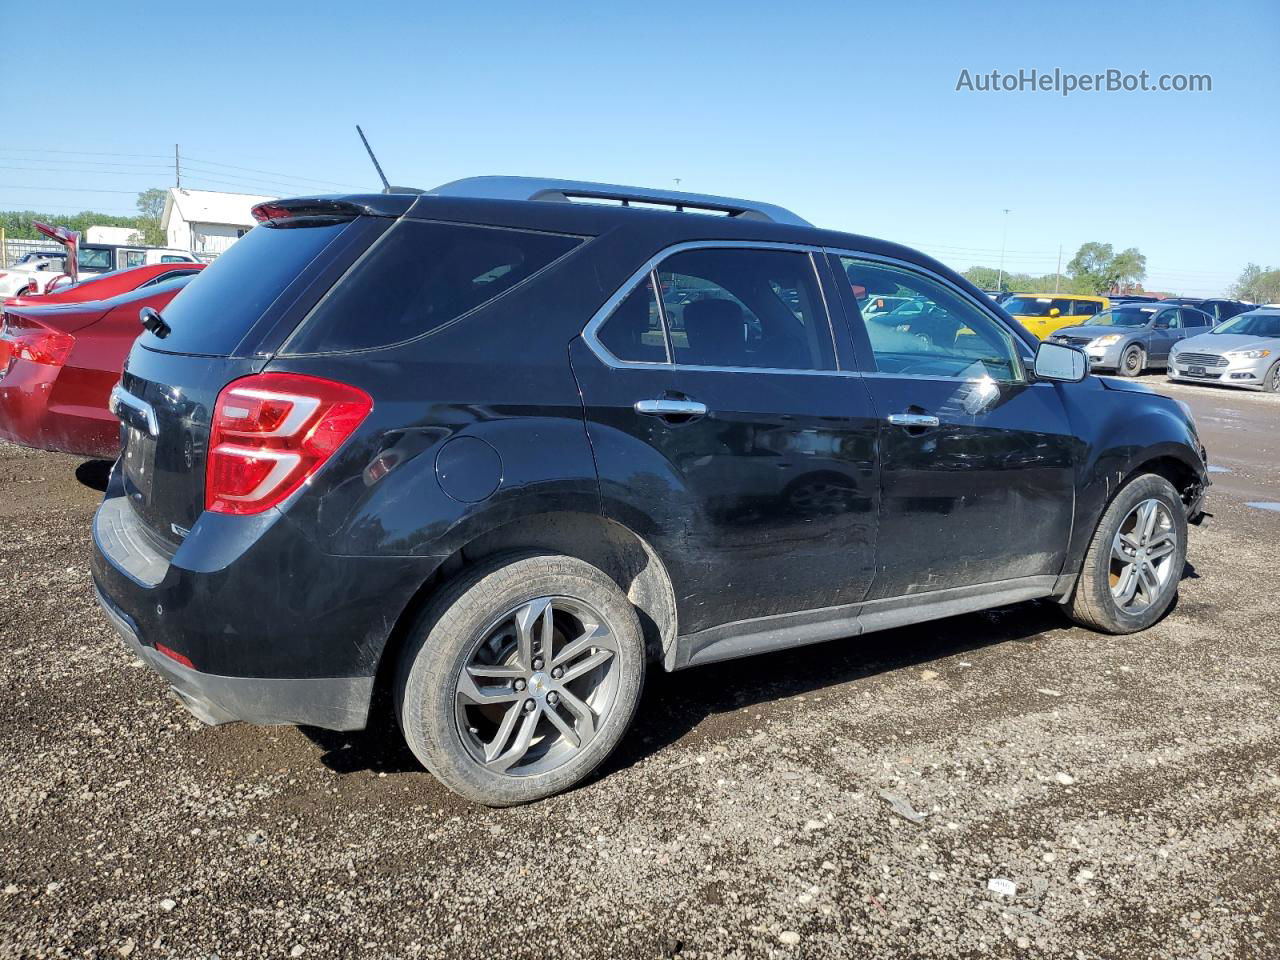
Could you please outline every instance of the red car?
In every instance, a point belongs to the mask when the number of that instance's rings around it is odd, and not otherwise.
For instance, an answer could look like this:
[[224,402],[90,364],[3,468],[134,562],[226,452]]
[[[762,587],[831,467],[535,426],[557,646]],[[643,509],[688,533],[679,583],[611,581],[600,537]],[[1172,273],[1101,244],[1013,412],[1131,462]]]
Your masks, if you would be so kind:
[[162,311],[193,277],[193,273],[108,299],[77,303],[45,303],[50,297],[38,297],[39,305],[5,305],[0,332],[0,437],[26,446],[87,456],[115,458],[119,448],[119,420],[106,408],[111,390],[120,379],[124,361],[136,337],[142,332],[138,313],[146,306]]
[[90,276],[80,282],[57,287],[51,292],[40,294],[31,293],[11,298],[5,301],[6,306],[44,305],[48,304],[106,300],[128,292],[159,284],[183,276],[190,276],[204,268],[207,264],[187,263],[158,263],[119,270],[108,273]]

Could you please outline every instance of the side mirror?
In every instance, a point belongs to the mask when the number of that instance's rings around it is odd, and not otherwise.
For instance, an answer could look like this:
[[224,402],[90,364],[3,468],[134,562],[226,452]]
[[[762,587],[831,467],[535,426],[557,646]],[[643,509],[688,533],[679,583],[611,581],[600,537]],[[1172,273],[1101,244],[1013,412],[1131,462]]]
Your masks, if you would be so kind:
[[1048,313],[1049,318],[1055,318],[1061,315],[1061,312],[1059,308],[1051,308]]
[[1084,352],[1074,347],[1048,341],[1040,342],[1036,354],[1034,364],[1034,372],[1037,379],[1049,381],[1082,382],[1088,374],[1088,361]]

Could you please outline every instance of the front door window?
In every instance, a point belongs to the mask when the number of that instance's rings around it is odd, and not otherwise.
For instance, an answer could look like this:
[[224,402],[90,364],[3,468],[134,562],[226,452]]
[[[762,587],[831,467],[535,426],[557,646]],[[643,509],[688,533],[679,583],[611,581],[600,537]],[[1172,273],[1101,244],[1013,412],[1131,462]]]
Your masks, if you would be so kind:
[[842,257],[840,262],[860,305],[882,298],[902,301],[898,307],[886,312],[869,312],[862,317],[878,371],[909,376],[940,376],[974,380],[987,379],[1007,383],[1022,382],[1024,375],[1012,335],[993,319],[954,290],[922,274],[870,260]]

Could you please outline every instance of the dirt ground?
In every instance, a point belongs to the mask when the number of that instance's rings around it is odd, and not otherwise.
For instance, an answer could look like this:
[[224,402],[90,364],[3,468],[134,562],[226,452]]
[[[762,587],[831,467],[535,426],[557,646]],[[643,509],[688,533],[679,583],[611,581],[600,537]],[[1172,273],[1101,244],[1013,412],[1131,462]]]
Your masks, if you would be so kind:
[[[358,735],[236,725],[205,729],[127,651],[94,606],[87,569],[89,525],[104,465],[0,445],[0,957],[870,957],[1265,958],[1280,955],[1280,634],[1277,619],[1280,513],[1247,504],[1280,502],[1280,398],[1197,387],[1168,388],[1195,407],[1216,471],[1209,524],[1191,530],[1190,561],[1177,609],[1145,634],[1113,638],[1070,627],[1053,604],[1031,604],[675,674],[652,674],[636,728],[597,778],[575,792],[525,808],[495,811],[463,803],[419,769],[385,723]],[[991,879],[1012,881],[1012,897],[987,890]]]

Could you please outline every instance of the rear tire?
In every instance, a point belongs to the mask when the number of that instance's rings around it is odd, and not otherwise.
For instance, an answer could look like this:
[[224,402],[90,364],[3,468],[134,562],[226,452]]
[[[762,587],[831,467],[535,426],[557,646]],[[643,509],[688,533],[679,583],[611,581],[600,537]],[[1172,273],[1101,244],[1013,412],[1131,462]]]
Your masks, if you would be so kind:
[[1123,353],[1118,365],[1118,372],[1121,377],[1138,377],[1146,367],[1146,358],[1144,349],[1136,344],[1128,347]]
[[1068,614],[1076,623],[1104,633],[1128,634],[1148,628],[1166,613],[1176,597],[1186,558],[1187,526],[1184,503],[1171,483],[1161,476],[1146,473],[1132,480],[1119,491],[1101,518],[1087,552],[1073,594],[1065,606]]
[[444,785],[468,798],[492,806],[510,806],[549,797],[581,782],[610,754],[629,727],[639,701],[646,666],[645,643],[634,607],[609,576],[577,558],[540,552],[496,556],[470,570],[445,587],[414,624],[401,661],[396,687],[396,712],[410,750]]

